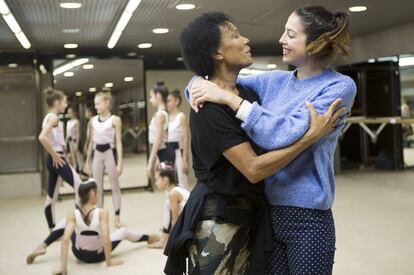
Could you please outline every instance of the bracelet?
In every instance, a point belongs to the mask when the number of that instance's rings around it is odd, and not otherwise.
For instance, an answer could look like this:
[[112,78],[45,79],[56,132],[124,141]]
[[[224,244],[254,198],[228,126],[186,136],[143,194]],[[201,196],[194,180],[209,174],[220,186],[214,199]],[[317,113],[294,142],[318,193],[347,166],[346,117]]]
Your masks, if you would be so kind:
[[237,108],[235,111],[237,113],[241,106],[244,101],[244,99],[242,99]]

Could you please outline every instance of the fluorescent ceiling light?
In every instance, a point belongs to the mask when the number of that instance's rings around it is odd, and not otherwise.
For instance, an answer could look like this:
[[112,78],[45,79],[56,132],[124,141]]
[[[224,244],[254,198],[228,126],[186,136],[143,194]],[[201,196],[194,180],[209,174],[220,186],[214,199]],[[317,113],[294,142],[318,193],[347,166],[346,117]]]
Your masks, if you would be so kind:
[[269,69],[273,69],[277,68],[277,65],[275,64],[268,64],[267,67]]
[[191,10],[195,8],[195,5],[193,4],[180,4],[176,6],[176,9],[179,10]]
[[404,57],[399,59],[399,66],[403,66],[401,67],[408,66],[414,66],[414,57]]
[[107,47],[111,49],[114,48],[118,41],[123,31],[127,25],[130,20],[133,13],[141,2],[141,0],[129,0],[129,1],[117,23],[115,28],[108,42]]
[[18,40],[25,49],[27,49],[31,47],[31,44],[23,32],[18,32],[20,33],[16,33],[15,35]]
[[21,31],[21,29],[19,25],[12,14],[10,13],[6,15],[3,15],[4,20],[5,20],[9,27],[12,31],[13,33],[17,33]]
[[153,33],[158,34],[164,34],[169,32],[169,29],[165,28],[155,28],[157,29],[153,29]]
[[67,54],[65,57],[69,59],[75,58],[76,56],[76,54]]
[[370,59],[369,58],[368,63],[375,63],[375,59]]
[[105,83],[105,87],[111,88],[111,86],[112,88],[114,84],[112,83]]
[[264,72],[263,70],[251,69],[249,69],[245,68],[241,70],[240,73],[240,74],[245,75],[254,75],[259,74]]
[[96,92],[97,90],[97,88],[95,87],[90,87],[89,90],[89,92]]
[[53,71],[53,75],[55,76],[63,73],[76,67],[84,64],[88,62],[90,60],[87,58],[80,58],[82,59],[77,59],[73,61],[60,66]]
[[134,77],[125,77],[124,80],[126,82],[130,82],[134,80]]
[[131,52],[127,54],[127,56],[132,57],[132,56],[136,56],[138,54],[134,52]]
[[79,97],[82,96],[82,92],[78,91],[80,92],[76,92],[75,95]]
[[73,77],[74,76],[74,72],[65,72],[64,75],[66,77]]
[[88,70],[95,68],[94,67],[94,65],[92,64],[86,64],[82,66],[83,69]]
[[394,62],[398,62],[398,57],[396,56],[392,56],[388,57],[385,57],[377,58],[377,61],[380,62],[390,61]]
[[0,13],[3,15],[5,15],[9,13],[10,11],[7,5],[4,0],[0,0]]
[[182,62],[183,61],[183,57],[178,57],[175,59],[179,62]]
[[349,11],[354,12],[359,12],[366,11],[367,9],[367,7],[365,6],[352,6],[354,7],[350,7],[349,10]]
[[18,67],[18,64],[16,63],[12,63],[8,64],[9,69],[10,68],[14,68]]
[[64,48],[71,49],[78,48],[78,44],[72,43],[67,43],[69,44],[64,44]]
[[82,5],[81,3],[75,2],[62,2],[64,3],[60,3],[60,7],[62,8],[71,9],[76,9],[81,7]]
[[149,48],[153,47],[152,46],[152,44],[150,43],[142,43],[138,45],[138,48],[144,49]]
[[61,30],[63,31],[63,33],[71,34],[80,32],[80,29],[78,28],[71,28],[73,29],[68,28],[66,29]]

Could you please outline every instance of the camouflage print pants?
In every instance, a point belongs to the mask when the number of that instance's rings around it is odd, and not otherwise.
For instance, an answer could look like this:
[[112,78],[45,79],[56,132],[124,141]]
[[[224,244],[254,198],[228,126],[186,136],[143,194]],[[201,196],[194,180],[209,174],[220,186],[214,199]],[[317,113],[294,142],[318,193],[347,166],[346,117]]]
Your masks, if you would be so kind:
[[247,226],[243,226],[220,222],[218,219],[204,220],[199,223],[196,232],[196,241],[190,244],[189,249],[189,275],[229,275],[234,274],[241,275],[248,274],[249,264],[249,259],[251,251],[250,244],[250,228]]

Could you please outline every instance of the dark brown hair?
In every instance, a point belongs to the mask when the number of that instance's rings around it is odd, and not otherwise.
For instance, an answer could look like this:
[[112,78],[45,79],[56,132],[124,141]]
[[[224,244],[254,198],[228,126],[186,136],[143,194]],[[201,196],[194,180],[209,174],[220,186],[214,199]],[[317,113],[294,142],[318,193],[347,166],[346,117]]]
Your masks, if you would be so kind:
[[159,176],[162,178],[168,178],[170,186],[171,185],[177,185],[177,179],[176,174],[174,169],[161,169],[159,173]]
[[65,96],[63,92],[59,90],[57,90],[51,87],[49,87],[44,90],[44,91],[46,98],[46,102],[49,108],[53,107],[55,101],[60,100],[62,100]]
[[340,11],[331,12],[320,6],[308,6],[306,7],[302,7],[295,9],[295,13],[301,18],[307,38],[307,52],[327,64],[332,63],[338,55],[346,56],[350,53],[347,45],[349,41],[349,33],[350,17],[348,13]]
[[95,182],[95,181],[90,180],[79,185],[78,192],[79,198],[81,205],[83,205],[87,203],[89,199],[89,192],[92,190],[97,191],[97,185]]
[[164,105],[167,101],[168,96],[169,92],[168,88],[165,85],[164,81],[157,81],[153,88],[154,95],[155,94],[160,94],[164,103]]
[[177,99],[178,99],[179,103],[178,102],[178,106],[180,106],[182,101],[182,98],[180,90],[176,89],[172,91],[169,94],[173,97]]

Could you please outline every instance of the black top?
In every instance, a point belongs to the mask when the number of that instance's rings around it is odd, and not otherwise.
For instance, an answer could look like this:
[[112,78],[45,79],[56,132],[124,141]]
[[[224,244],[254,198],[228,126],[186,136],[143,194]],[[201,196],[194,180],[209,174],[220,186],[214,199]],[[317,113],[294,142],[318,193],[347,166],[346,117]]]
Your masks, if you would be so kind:
[[[207,185],[213,191],[219,194],[231,196],[243,195],[253,199],[263,194],[263,183],[253,184],[222,155],[224,151],[245,142],[250,142],[254,151],[259,155],[264,151],[251,141],[247,135],[241,128],[241,121],[235,118],[235,112],[226,106],[213,103],[206,103],[202,109],[197,113],[192,110],[190,114],[191,146],[193,158],[193,166],[197,180]],[[256,94],[237,85],[240,97],[250,102],[258,101]]]
[[[213,213],[208,213],[213,217],[219,217],[224,223],[243,224],[251,226],[252,244],[251,262],[249,274],[259,275],[264,273],[264,264],[265,252],[271,250],[272,246],[271,226],[269,219],[268,206],[264,194],[264,186],[263,181],[252,185],[223,155],[224,151],[245,142],[250,142],[257,155],[263,152],[258,146],[254,144],[240,127],[241,121],[235,118],[235,113],[226,106],[207,102],[198,114],[191,110],[190,117],[190,128],[192,140],[191,144],[193,159],[193,166],[197,180],[197,183],[191,192],[188,200],[169,236],[164,253],[168,257],[164,272],[169,275],[182,275],[186,269],[186,259],[188,255],[187,242],[196,239],[195,234],[198,223],[204,219],[206,210],[206,201],[213,199],[216,203]],[[259,100],[253,91],[237,86],[240,97],[251,102]],[[237,206],[240,200],[249,203],[250,207],[241,209]]]

